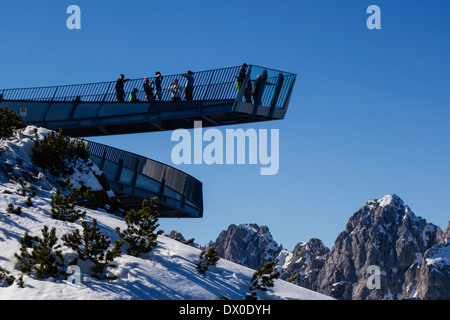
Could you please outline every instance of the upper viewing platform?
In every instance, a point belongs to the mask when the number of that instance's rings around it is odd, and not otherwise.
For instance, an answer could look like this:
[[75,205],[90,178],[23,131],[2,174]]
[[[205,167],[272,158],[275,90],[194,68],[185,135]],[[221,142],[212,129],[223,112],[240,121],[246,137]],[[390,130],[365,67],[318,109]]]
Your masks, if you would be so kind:
[[234,67],[155,77],[96,83],[17,89],[0,89],[0,107],[7,107],[14,110],[21,115],[24,122],[54,130],[62,129],[65,134],[75,137],[81,137],[172,130],[179,128],[193,128],[194,121],[203,120],[203,127],[228,125],[280,119],[284,119],[296,78],[296,74],[271,69],[253,65],[244,65]]

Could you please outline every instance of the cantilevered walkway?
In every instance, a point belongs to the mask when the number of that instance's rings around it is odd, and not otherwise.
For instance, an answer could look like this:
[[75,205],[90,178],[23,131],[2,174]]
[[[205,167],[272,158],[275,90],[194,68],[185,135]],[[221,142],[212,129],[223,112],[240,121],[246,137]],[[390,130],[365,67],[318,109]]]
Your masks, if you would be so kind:
[[[115,81],[108,82],[20,89],[0,89],[0,107],[8,107],[22,116],[23,121],[38,126],[56,130],[62,129],[65,134],[75,137],[86,137],[172,130],[180,128],[194,128],[194,121],[202,120],[202,127],[230,125],[284,119],[296,78],[295,74],[252,65],[248,65],[247,74],[238,91],[236,84],[236,79],[240,70],[240,66],[198,72],[194,73],[195,81],[192,101],[171,101],[171,94],[166,90],[174,79],[178,79],[180,86],[184,88],[185,80],[181,74],[164,76],[162,83],[162,96],[159,102],[155,100],[146,102],[143,87],[144,78],[127,81],[124,88],[126,99],[134,88],[138,89],[137,102],[116,102]],[[154,196],[158,197],[161,217],[203,217],[202,184],[198,180],[174,168],[128,152],[88,141],[90,147],[92,160],[104,171],[112,187],[124,205],[130,207],[140,207],[142,199]],[[252,96],[249,100],[245,93],[248,84],[255,85],[258,74],[262,79],[262,84],[257,95]]]

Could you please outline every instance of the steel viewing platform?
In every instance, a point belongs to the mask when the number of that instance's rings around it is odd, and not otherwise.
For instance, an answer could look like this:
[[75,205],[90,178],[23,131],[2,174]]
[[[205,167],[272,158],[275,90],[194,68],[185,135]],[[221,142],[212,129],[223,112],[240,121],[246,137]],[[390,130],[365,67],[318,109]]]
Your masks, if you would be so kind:
[[[172,130],[180,128],[190,129],[194,127],[194,122],[201,119],[203,127],[231,125],[283,119],[286,113],[297,74],[251,65],[246,67],[246,75],[238,89],[236,82],[241,66],[195,72],[192,100],[171,101],[171,93],[166,90],[177,78],[184,93],[184,79],[182,74],[163,76],[162,83],[162,97],[158,100],[146,101],[143,88],[144,78],[127,81],[124,85],[125,100],[135,87],[139,90],[136,95],[138,101],[128,102],[117,102],[116,97],[115,81],[84,84],[0,90],[0,107],[7,107],[21,115],[24,122],[41,127],[56,130],[62,129],[65,134],[74,137],[87,137]],[[202,183],[194,178],[174,168],[128,152],[88,141],[90,147],[92,160],[104,171],[112,188],[126,207],[139,208],[144,198],[157,196],[159,200],[161,217],[203,217]],[[249,96],[250,84],[254,87],[258,78],[261,82],[258,92]],[[156,78],[149,78],[150,84]]]

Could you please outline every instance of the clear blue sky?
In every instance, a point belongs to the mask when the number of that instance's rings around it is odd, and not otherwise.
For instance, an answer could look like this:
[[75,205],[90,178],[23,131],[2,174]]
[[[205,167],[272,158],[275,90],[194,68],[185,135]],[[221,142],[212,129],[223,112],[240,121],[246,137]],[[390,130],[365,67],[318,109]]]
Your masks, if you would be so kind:
[[[153,75],[156,70],[169,74],[239,65],[244,62],[297,73],[298,77],[286,118],[281,121],[242,126],[246,129],[280,129],[280,170],[276,176],[260,176],[258,165],[185,165],[178,167],[204,183],[204,218],[192,220],[160,220],[165,232],[175,229],[203,244],[213,239],[231,223],[255,223],[268,226],[277,242],[292,250],[297,242],[317,237],[331,247],[351,215],[369,200],[393,193],[398,194],[416,214],[445,229],[450,216],[450,153],[449,149],[450,127],[450,19],[450,2],[446,0],[423,1],[351,0],[278,1],[194,0],[148,1],[35,1],[3,2],[0,14],[1,71],[0,88],[26,87],[115,80],[120,73],[132,78]],[[170,132],[96,138],[91,139],[171,164],[170,152],[175,143],[170,141]],[[66,9],[72,3],[81,7],[82,30],[68,30]],[[368,30],[366,8],[372,3],[381,7],[381,30]]]

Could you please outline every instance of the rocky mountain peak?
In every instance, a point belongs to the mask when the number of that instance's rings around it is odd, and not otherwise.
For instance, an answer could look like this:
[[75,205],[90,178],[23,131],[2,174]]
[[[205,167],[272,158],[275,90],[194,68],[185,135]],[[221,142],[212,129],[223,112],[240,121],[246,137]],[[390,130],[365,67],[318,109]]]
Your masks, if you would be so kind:
[[260,269],[266,262],[274,260],[282,249],[274,240],[267,226],[259,226],[256,224],[233,224],[228,227],[228,229],[221,232],[215,242],[211,242],[208,246],[214,245],[218,251],[219,256],[230,261],[238,263],[254,269]]
[[282,279],[287,279],[292,278],[292,282],[302,286],[313,290],[317,290],[317,278],[318,274],[322,268],[326,258],[330,251],[330,249],[326,247],[320,239],[313,238],[306,242],[301,242],[297,244],[292,252],[284,250],[280,253],[276,260],[278,264],[279,271],[281,275]]
[[[387,195],[382,198],[369,201],[350,218],[345,230],[338,236],[322,270],[319,277],[319,291],[327,293],[340,299],[397,299],[402,297],[405,274],[412,264],[421,259],[426,251],[438,242],[440,231],[438,227],[415,215],[407,205],[396,195]],[[370,266],[377,266],[383,274],[380,290],[370,290],[366,284],[368,277],[367,271]]]

